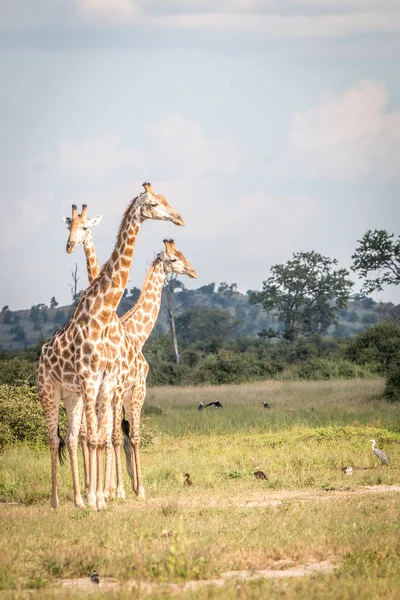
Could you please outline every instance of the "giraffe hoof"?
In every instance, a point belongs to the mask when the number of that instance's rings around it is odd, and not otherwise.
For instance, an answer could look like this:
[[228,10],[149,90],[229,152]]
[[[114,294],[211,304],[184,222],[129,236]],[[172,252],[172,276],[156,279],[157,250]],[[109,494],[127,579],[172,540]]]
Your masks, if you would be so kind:
[[82,499],[79,500],[75,502],[75,507],[81,509],[86,509],[86,506]]
[[139,500],[145,500],[145,493],[144,488],[140,488],[138,494],[137,493],[138,499]]
[[97,504],[95,496],[93,497],[92,495],[88,494],[88,499],[87,497],[88,505],[92,510],[97,511]]
[[59,502],[58,503],[58,499],[57,497],[55,498],[51,498],[51,508],[54,509],[58,508]]
[[97,510],[99,511],[103,510],[107,508],[107,504],[106,502],[103,494],[99,494],[97,497]]
[[119,500],[125,500],[126,498],[125,490],[123,489],[121,489],[116,491],[116,499]]

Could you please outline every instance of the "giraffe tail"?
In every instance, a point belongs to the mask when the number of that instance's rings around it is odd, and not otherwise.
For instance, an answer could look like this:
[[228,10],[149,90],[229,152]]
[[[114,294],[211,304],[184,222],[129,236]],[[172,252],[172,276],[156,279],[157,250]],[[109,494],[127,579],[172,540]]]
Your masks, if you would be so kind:
[[132,459],[130,439],[130,426],[129,422],[125,417],[125,410],[121,425],[124,436],[124,450],[126,459],[127,471],[132,479]]
[[60,465],[63,465],[65,461],[66,457],[66,444],[63,438],[60,433],[60,429],[58,425],[57,434],[59,440],[58,455]]

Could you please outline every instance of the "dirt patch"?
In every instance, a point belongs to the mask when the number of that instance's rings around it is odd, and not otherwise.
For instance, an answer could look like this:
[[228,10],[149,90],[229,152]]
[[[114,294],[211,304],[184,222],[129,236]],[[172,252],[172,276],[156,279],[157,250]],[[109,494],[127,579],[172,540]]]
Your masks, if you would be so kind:
[[257,500],[249,500],[236,504],[237,506],[246,507],[278,506],[288,501],[293,501],[306,502],[318,500],[327,500],[341,498],[348,498],[356,496],[380,493],[395,492],[400,492],[400,485],[376,485],[374,486],[365,486],[352,490],[342,489],[344,490],[330,490],[317,492],[313,491],[308,492],[290,491],[286,491],[278,492],[269,498]]
[[203,580],[192,580],[181,584],[175,583],[152,583],[134,580],[129,580],[123,583],[111,578],[100,578],[100,584],[92,583],[89,578],[69,579],[60,580],[56,582],[56,586],[73,590],[86,591],[93,591],[97,590],[103,592],[122,590],[137,589],[150,593],[157,589],[167,589],[171,591],[180,591],[195,590],[207,586],[223,587],[231,581],[245,581],[265,579],[276,579],[311,576],[317,574],[327,574],[332,572],[336,568],[330,561],[314,562],[302,565],[293,566],[289,566],[286,561],[279,561],[274,568],[262,570],[246,571],[230,571],[221,574],[219,578]]

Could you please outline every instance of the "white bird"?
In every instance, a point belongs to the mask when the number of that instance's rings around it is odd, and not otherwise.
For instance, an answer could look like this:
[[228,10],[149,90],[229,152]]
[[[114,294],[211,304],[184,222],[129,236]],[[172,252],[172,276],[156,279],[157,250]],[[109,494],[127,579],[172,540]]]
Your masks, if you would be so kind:
[[375,455],[381,462],[387,465],[389,465],[389,460],[383,451],[375,447],[376,442],[373,439],[369,441],[372,442],[372,450]]

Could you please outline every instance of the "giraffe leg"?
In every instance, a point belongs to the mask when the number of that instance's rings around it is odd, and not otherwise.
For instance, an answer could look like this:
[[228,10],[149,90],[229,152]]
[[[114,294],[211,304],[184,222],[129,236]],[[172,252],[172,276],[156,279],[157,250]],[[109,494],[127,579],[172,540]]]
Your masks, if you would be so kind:
[[47,375],[43,364],[39,361],[37,377],[37,391],[43,410],[48,428],[51,457],[51,508],[56,509],[59,504],[57,490],[57,457],[60,446],[60,442],[58,434],[58,418],[60,398],[60,391],[58,387]]
[[104,495],[105,499],[109,498],[111,494],[112,480],[113,474],[114,452],[112,444],[113,415],[113,411],[110,405],[108,412],[107,419],[107,430],[106,453],[105,480],[104,487]]
[[79,480],[78,461],[77,451],[79,431],[82,421],[83,405],[83,401],[82,397],[75,394],[71,394],[63,399],[66,407],[68,418],[67,443],[71,467],[74,492],[74,504],[79,508],[85,508],[85,505],[81,496]]
[[88,463],[89,469],[89,485],[87,498],[88,504],[93,510],[97,510],[96,492],[97,476],[97,459],[98,437],[98,432],[97,419],[95,407],[95,403],[97,394],[97,388],[93,385],[89,386],[87,382],[84,382],[82,386],[84,389],[83,395],[86,414],[87,429],[88,435],[88,449],[89,459]]
[[140,416],[141,410],[146,394],[146,387],[147,363],[144,368],[138,383],[131,392],[130,397],[127,394],[126,401],[126,411],[130,425],[130,437],[132,469],[132,487],[135,494],[141,499],[145,499],[145,492],[142,479],[140,453]]
[[102,510],[106,508],[106,504],[103,485],[103,473],[104,451],[107,440],[107,431],[111,404],[113,399],[113,383],[104,383],[103,381],[101,394],[99,394],[98,411],[98,436],[97,459],[97,488],[96,497],[98,510]]
[[123,396],[122,392],[118,391],[114,396],[113,415],[113,434],[112,439],[115,456],[115,464],[117,481],[116,498],[119,499],[124,499],[126,498],[123,481],[122,470],[121,455],[120,451],[122,439],[121,425]]
[[87,432],[86,415],[85,411],[83,411],[80,430],[79,433],[79,438],[81,446],[83,456],[84,476],[84,486],[87,493],[89,486],[89,451],[87,441]]

